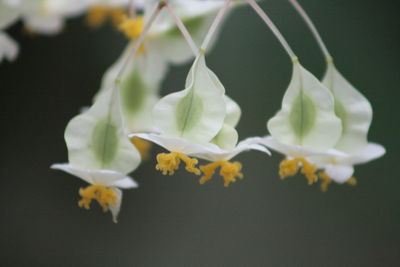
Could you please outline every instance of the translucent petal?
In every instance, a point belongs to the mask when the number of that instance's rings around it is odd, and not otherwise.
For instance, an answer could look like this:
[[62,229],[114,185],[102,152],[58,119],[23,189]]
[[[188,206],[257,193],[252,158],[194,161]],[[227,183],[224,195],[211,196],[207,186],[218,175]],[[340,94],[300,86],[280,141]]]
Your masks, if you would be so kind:
[[226,114],[224,122],[232,127],[236,127],[240,119],[241,115],[241,110],[239,105],[233,100],[229,97],[228,96],[224,96],[224,98],[226,106]]
[[78,166],[75,166],[71,164],[53,164],[50,168],[55,169],[62,170],[68,173],[78,177],[90,184],[97,185],[111,186],[123,188],[129,188],[138,187],[137,183],[128,176],[122,173],[114,171],[108,170],[95,170],[85,169]]
[[215,81],[214,74],[206,67],[205,62],[204,55],[200,54],[196,59],[189,73],[186,84],[186,88],[182,91],[170,94],[160,100],[153,109],[153,121],[163,135],[167,135],[173,137],[182,138],[199,143],[207,143],[218,133],[222,126],[225,117],[226,109],[223,95],[225,90],[220,83]]
[[179,152],[191,156],[196,157],[210,161],[229,160],[236,156],[238,154],[244,151],[251,150],[256,150],[269,154],[271,153],[262,145],[260,143],[261,138],[248,138],[240,142],[234,149],[230,150],[224,150],[216,145],[211,143],[202,145],[191,142],[183,139],[168,137],[156,134],[133,134],[132,137],[135,136],[139,137],[157,144],[172,152]]
[[118,222],[118,217],[121,207],[122,202],[122,198],[123,194],[122,191],[117,188],[113,188],[113,189],[116,193],[117,197],[116,201],[116,205],[109,205],[109,208],[113,218],[113,222],[116,223]]
[[69,160],[72,165],[87,169],[104,169],[117,171],[123,173],[127,173],[135,169],[140,163],[140,154],[130,142],[123,120],[120,107],[119,90],[115,88],[108,90],[102,94],[88,111],[77,116],[70,121],[66,129],[65,138],[67,144],[69,156]]
[[337,118],[334,112],[334,104],[332,95],[327,88],[323,85],[310,73],[296,61],[293,66],[293,73],[291,81],[287,90],[284,96],[281,110],[268,122],[268,128],[270,132],[279,142],[289,145],[295,145],[322,151],[333,147],[337,142],[341,134],[341,123],[339,118]]
[[368,143],[366,147],[357,154],[352,156],[351,159],[352,164],[363,164],[381,157],[386,153],[386,151],[384,147],[378,144],[374,143]]
[[237,143],[238,139],[238,134],[236,130],[231,126],[227,124],[224,124],[220,131],[218,133],[212,140],[211,142],[217,145],[222,149],[226,150],[230,150],[234,149]]
[[337,70],[332,62],[328,64],[328,68],[324,78],[323,82],[331,91],[335,99],[335,114],[341,119],[343,131],[341,137],[336,145],[336,148],[347,153],[357,154],[361,150],[367,145],[367,136],[370,125],[372,121],[372,108],[368,100],[347,81]]

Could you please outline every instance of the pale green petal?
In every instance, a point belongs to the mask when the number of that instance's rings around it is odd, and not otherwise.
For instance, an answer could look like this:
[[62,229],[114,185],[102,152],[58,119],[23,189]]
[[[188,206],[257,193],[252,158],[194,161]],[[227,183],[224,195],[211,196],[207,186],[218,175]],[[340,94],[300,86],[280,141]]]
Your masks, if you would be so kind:
[[225,123],[233,127],[236,127],[240,119],[241,115],[241,110],[239,105],[233,100],[229,97],[228,96],[224,96],[224,98],[226,106],[226,116],[224,122]]
[[[166,72],[166,63],[159,57],[156,51],[147,50],[143,53],[136,55],[128,65],[121,79],[120,87],[121,93],[121,102],[123,114],[129,130],[129,132],[145,131],[149,131],[153,129],[152,125],[151,112],[154,105],[159,99],[158,94],[162,80],[164,79]],[[114,84],[115,78],[120,70],[128,53],[132,47],[128,46],[120,58],[108,69],[103,78],[101,88],[95,99]]]
[[341,137],[336,145],[336,148],[347,153],[356,154],[367,145],[367,136],[370,125],[372,121],[372,108],[368,100],[358,91],[338,72],[333,63],[328,63],[328,68],[322,83],[330,89],[334,96],[335,100],[335,111],[337,116],[341,119],[343,131]]
[[118,221],[118,216],[121,208],[122,198],[123,194],[121,190],[117,188],[111,188],[113,189],[117,196],[116,203],[116,205],[109,205],[109,208],[112,215],[113,221],[115,223],[119,222]]
[[222,149],[226,150],[230,150],[234,149],[238,141],[238,134],[236,130],[231,126],[227,124],[224,124],[220,131],[218,133],[212,140],[211,142],[217,145]]
[[65,138],[67,144],[69,156],[69,160],[72,165],[87,169],[97,170],[100,169],[114,170],[122,173],[127,173],[135,169],[140,164],[140,157],[138,151],[130,142],[123,122],[119,99],[119,92],[116,88],[107,90],[104,94],[103,93],[89,110],[77,116],[70,121],[66,129]]
[[289,86],[284,96],[282,104],[282,108],[268,123],[268,128],[272,136],[276,138],[280,143],[291,145],[295,145],[322,151],[333,147],[337,142],[341,134],[341,121],[336,116],[334,112],[334,104],[333,97],[327,88],[323,85],[310,73],[296,61],[293,66],[293,75]]
[[189,73],[186,84],[186,88],[182,91],[168,95],[160,100],[153,109],[153,121],[162,134],[173,137],[183,138],[194,142],[203,143],[209,142],[219,131],[222,127],[226,112],[225,102],[223,96],[225,90],[220,83],[216,83],[213,75],[210,75],[211,71],[207,68],[203,53],[196,58],[196,59]]

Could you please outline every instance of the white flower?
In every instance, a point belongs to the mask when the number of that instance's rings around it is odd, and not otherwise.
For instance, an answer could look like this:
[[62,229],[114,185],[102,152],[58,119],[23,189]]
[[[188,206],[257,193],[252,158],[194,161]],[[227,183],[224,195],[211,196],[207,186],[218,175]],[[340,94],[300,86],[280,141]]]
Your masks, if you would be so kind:
[[162,153],[157,156],[158,163],[156,167],[165,174],[173,174],[179,167],[181,160],[186,164],[186,170],[197,175],[201,173],[196,167],[198,160],[190,157],[195,157],[213,162],[200,168],[204,175],[199,181],[203,183],[212,178],[216,168],[221,167],[221,174],[225,181],[225,186],[243,176],[240,172],[242,165],[238,162],[230,162],[228,161],[241,152],[251,149],[269,153],[268,149],[258,144],[261,138],[248,138],[237,145],[238,135],[234,128],[240,117],[240,108],[235,102],[226,96],[224,88],[214,73],[206,67],[203,51],[202,51],[193,64],[186,81],[186,89],[169,95],[161,99],[153,109],[153,120],[160,134],[136,134],[132,135],[151,141],[169,150],[170,154]]
[[342,131],[341,122],[336,116],[334,112],[334,104],[333,97],[329,90],[317,80],[314,76],[301,66],[295,57],[293,63],[293,73],[291,81],[283,99],[282,108],[274,117],[270,119],[267,126],[273,138],[266,137],[263,144],[270,148],[286,155],[286,159],[281,162],[280,167],[280,175],[281,179],[296,174],[300,167],[302,172],[308,180],[309,185],[316,182],[318,178],[316,172],[318,167],[308,162],[307,157],[332,149],[339,139]]
[[98,98],[91,108],[71,120],[68,125],[65,132],[65,138],[68,149],[69,164],[54,164],[52,168],[60,169],[74,175],[75,175],[93,185],[79,191],[83,199],[78,203],[82,207],[89,208],[92,199],[96,199],[106,212],[109,208],[113,215],[113,220],[116,221],[121,202],[122,192],[116,188],[130,188],[137,187],[137,184],[126,174],[136,169],[140,162],[140,157],[139,153],[131,143],[128,137],[121,112],[119,92],[118,88],[113,88],[108,90]]

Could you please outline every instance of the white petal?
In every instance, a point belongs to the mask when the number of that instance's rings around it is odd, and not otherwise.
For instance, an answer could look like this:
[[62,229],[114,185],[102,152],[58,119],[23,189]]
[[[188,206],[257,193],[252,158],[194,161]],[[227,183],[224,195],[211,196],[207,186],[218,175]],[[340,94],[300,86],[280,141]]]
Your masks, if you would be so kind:
[[368,130],[372,121],[372,108],[368,100],[347,81],[338,71],[332,62],[329,62],[327,72],[324,77],[323,82],[331,91],[335,99],[335,111],[337,116],[341,119],[343,131],[341,137],[335,147],[340,150],[352,154],[356,154],[362,150],[367,144],[367,138]]
[[[114,186],[118,186],[122,185],[121,188],[130,188],[126,186],[133,185],[138,185],[129,177],[122,173],[110,170],[95,170],[85,169],[78,166],[75,166],[71,164],[54,164],[50,167],[53,169],[57,169],[62,170],[68,173],[80,178],[88,183],[95,185]],[[131,180],[133,183],[129,184],[128,180]]]
[[25,23],[26,24],[28,29],[38,33],[51,35],[54,34],[58,33],[62,30],[64,26],[64,22],[62,18],[60,17],[46,17],[34,16],[30,16],[24,19]]
[[19,50],[18,44],[7,35],[7,34],[0,31],[0,63],[4,57],[5,58],[9,61],[13,61],[17,57]]
[[241,115],[241,110],[239,105],[233,100],[229,97],[225,95],[224,98],[226,106],[226,114],[224,122],[232,127],[236,127],[240,119]]
[[153,121],[163,135],[179,138],[184,138],[199,143],[207,143],[218,133],[222,126],[225,117],[226,109],[223,95],[225,91],[220,82],[216,80],[215,76],[207,67],[205,63],[204,54],[200,54],[196,59],[189,73],[186,84],[186,89],[182,91],[170,94],[160,100],[153,109]]
[[111,88],[101,95],[91,108],[86,112],[77,116],[70,121],[65,132],[65,137],[68,149],[70,163],[75,166],[80,166],[81,168],[94,170],[97,169],[104,169],[117,171],[123,173],[128,173],[135,169],[140,163],[140,156],[138,151],[130,142],[123,120],[119,101],[120,101],[118,88]]
[[127,177],[121,180],[116,181],[110,186],[112,186],[124,189],[136,188],[138,187],[138,183],[130,177]]
[[268,123],[268,128],[272,136],[282,143],[289,145],[297,145],[316,150],[322,151],[333,147],[337,142],[341,134],[341,120],[335,116],[333,97],[327,88],[323,85],[309,72],[305,69],[296,61],[293,65],[293,74],[291,82],[284,96],[282,104],[282,108]]
[[267,147],[280,153],[293,158],[298,158],[307,157],[313,155],[318,155],[322,153],[318,151],[308,148],[303,147],[301,146],[284,144],[280,142],[275,138],[271,136],[267,136],[261,139],[260,143],[261,143]]
[[354,170],[353,166],[349,165],[327,165],[325,168],[325,170],[329,177],[333,180],[338,183],[342,183],[346,182],[349,178],[351,178],[354,172]]
[[200,144],[192,143],[183,139],[171,138],[160,135],[154,134],[132,134],[131,136],[136,136],[141,138],[155,143],[163,147],[172,152],[179,152],[191,156],[199,158],[210,161],[229,160],[244,151],[251,150],[257,150],[266,153],[270,155],[270,152],[264,146],[260,145],[261,138],[256,137],[248,138],[240,142],[234,149],[229,151],[221,149],[217,145],[211,144],[206,144],[202,145]]
[[230,150],[234,149],[238,141],[238,134],[236,130],[231,126],[227,124],[223,124],[222,128],[221,129],[218,133],[218,134],[210,141],[215,144],[222,149],[230,151]]
[[113,188],[113,189],[116,193],[117,194],[116,205],[109,205],[109,208],[113,218],[113,222],[115,223],[119,222],[117,220],[119,212],[120,212],[122,201],[122,195],[123,195],[122,191],[117,188]]
[[354,164],[363,164],[378,158],[382,156],[386,153],[386,151],[384,147],[378,144],[374,143],[368,143],[366,147],[356,155],[355,155],[351,158],[351,162]]

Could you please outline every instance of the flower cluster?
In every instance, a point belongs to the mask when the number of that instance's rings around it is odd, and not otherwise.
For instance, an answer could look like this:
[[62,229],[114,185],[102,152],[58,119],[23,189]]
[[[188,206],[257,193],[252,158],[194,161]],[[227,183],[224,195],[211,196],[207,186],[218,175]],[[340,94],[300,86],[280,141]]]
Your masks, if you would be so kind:
[[[221,1],[176,0],[166,1],[90,0],[0,0],[0,30],[4,29],[20,18],[29,31],[46,34],[58,32],[63,26],[65,19],[87,12],[87,24],[96,28],[108,20],[129,39],[129,43],[119,59],[105,72],[99,91],[93,98],[93,104],[85,109],[68,123],[65,132],[69,163],[55,164],[51,168],[62,170],[78,177],[90,184],[79,191],[79,206],[89,210],[92,200],[97,201],[105,212],[110,210],[116,223],[122,199],[122,190],[139,186],[129,175],[142,161],[151,157],[150,147],[154,142],[168,151],[157,155],[155,168],[165,175],[172,175],[183,165],[189,174],[199,177],[199,183],[204,184],[219,173],[225,186],[244,178],[243,165],[232,158],[245,151],[256,150],[270,156],[270,149],[285,155],[279,167],[279,177],[283,179],[301,172],[310,185],[320,181],[321,190],[326,191],[331,182],[355,184],[354,165],[368,162],[383,155],[386,151],[382,146],[368,142],[367,136],[372,120],[372,108],[368,100],[343,77],[336,68],[332,58],[312,22],[296,0],[289,0],[308,25],[322,50],[327,62],[327,70],[323,79],[319,80],[301,65],[298,58],[277,28],[255,0],[235,1],[231,0]],[[236,128],[241,116],[241,109],[238,103],[229,97],[225,88],[217,76],[206,64],[207,53],[215,43],[222,23],[231,9],[242,6],[250,6],[274,33],[290,57],[293,67],[292,78],[284,95],[281,109],[267,122],[268,136],[250,137],[240,141]],[[193,60],[183,89],[162,97],[159,90],[171,64],[181,64]],[[17,44],[4,33],[0,33],[0,59],[14,60],[18,51]]]

